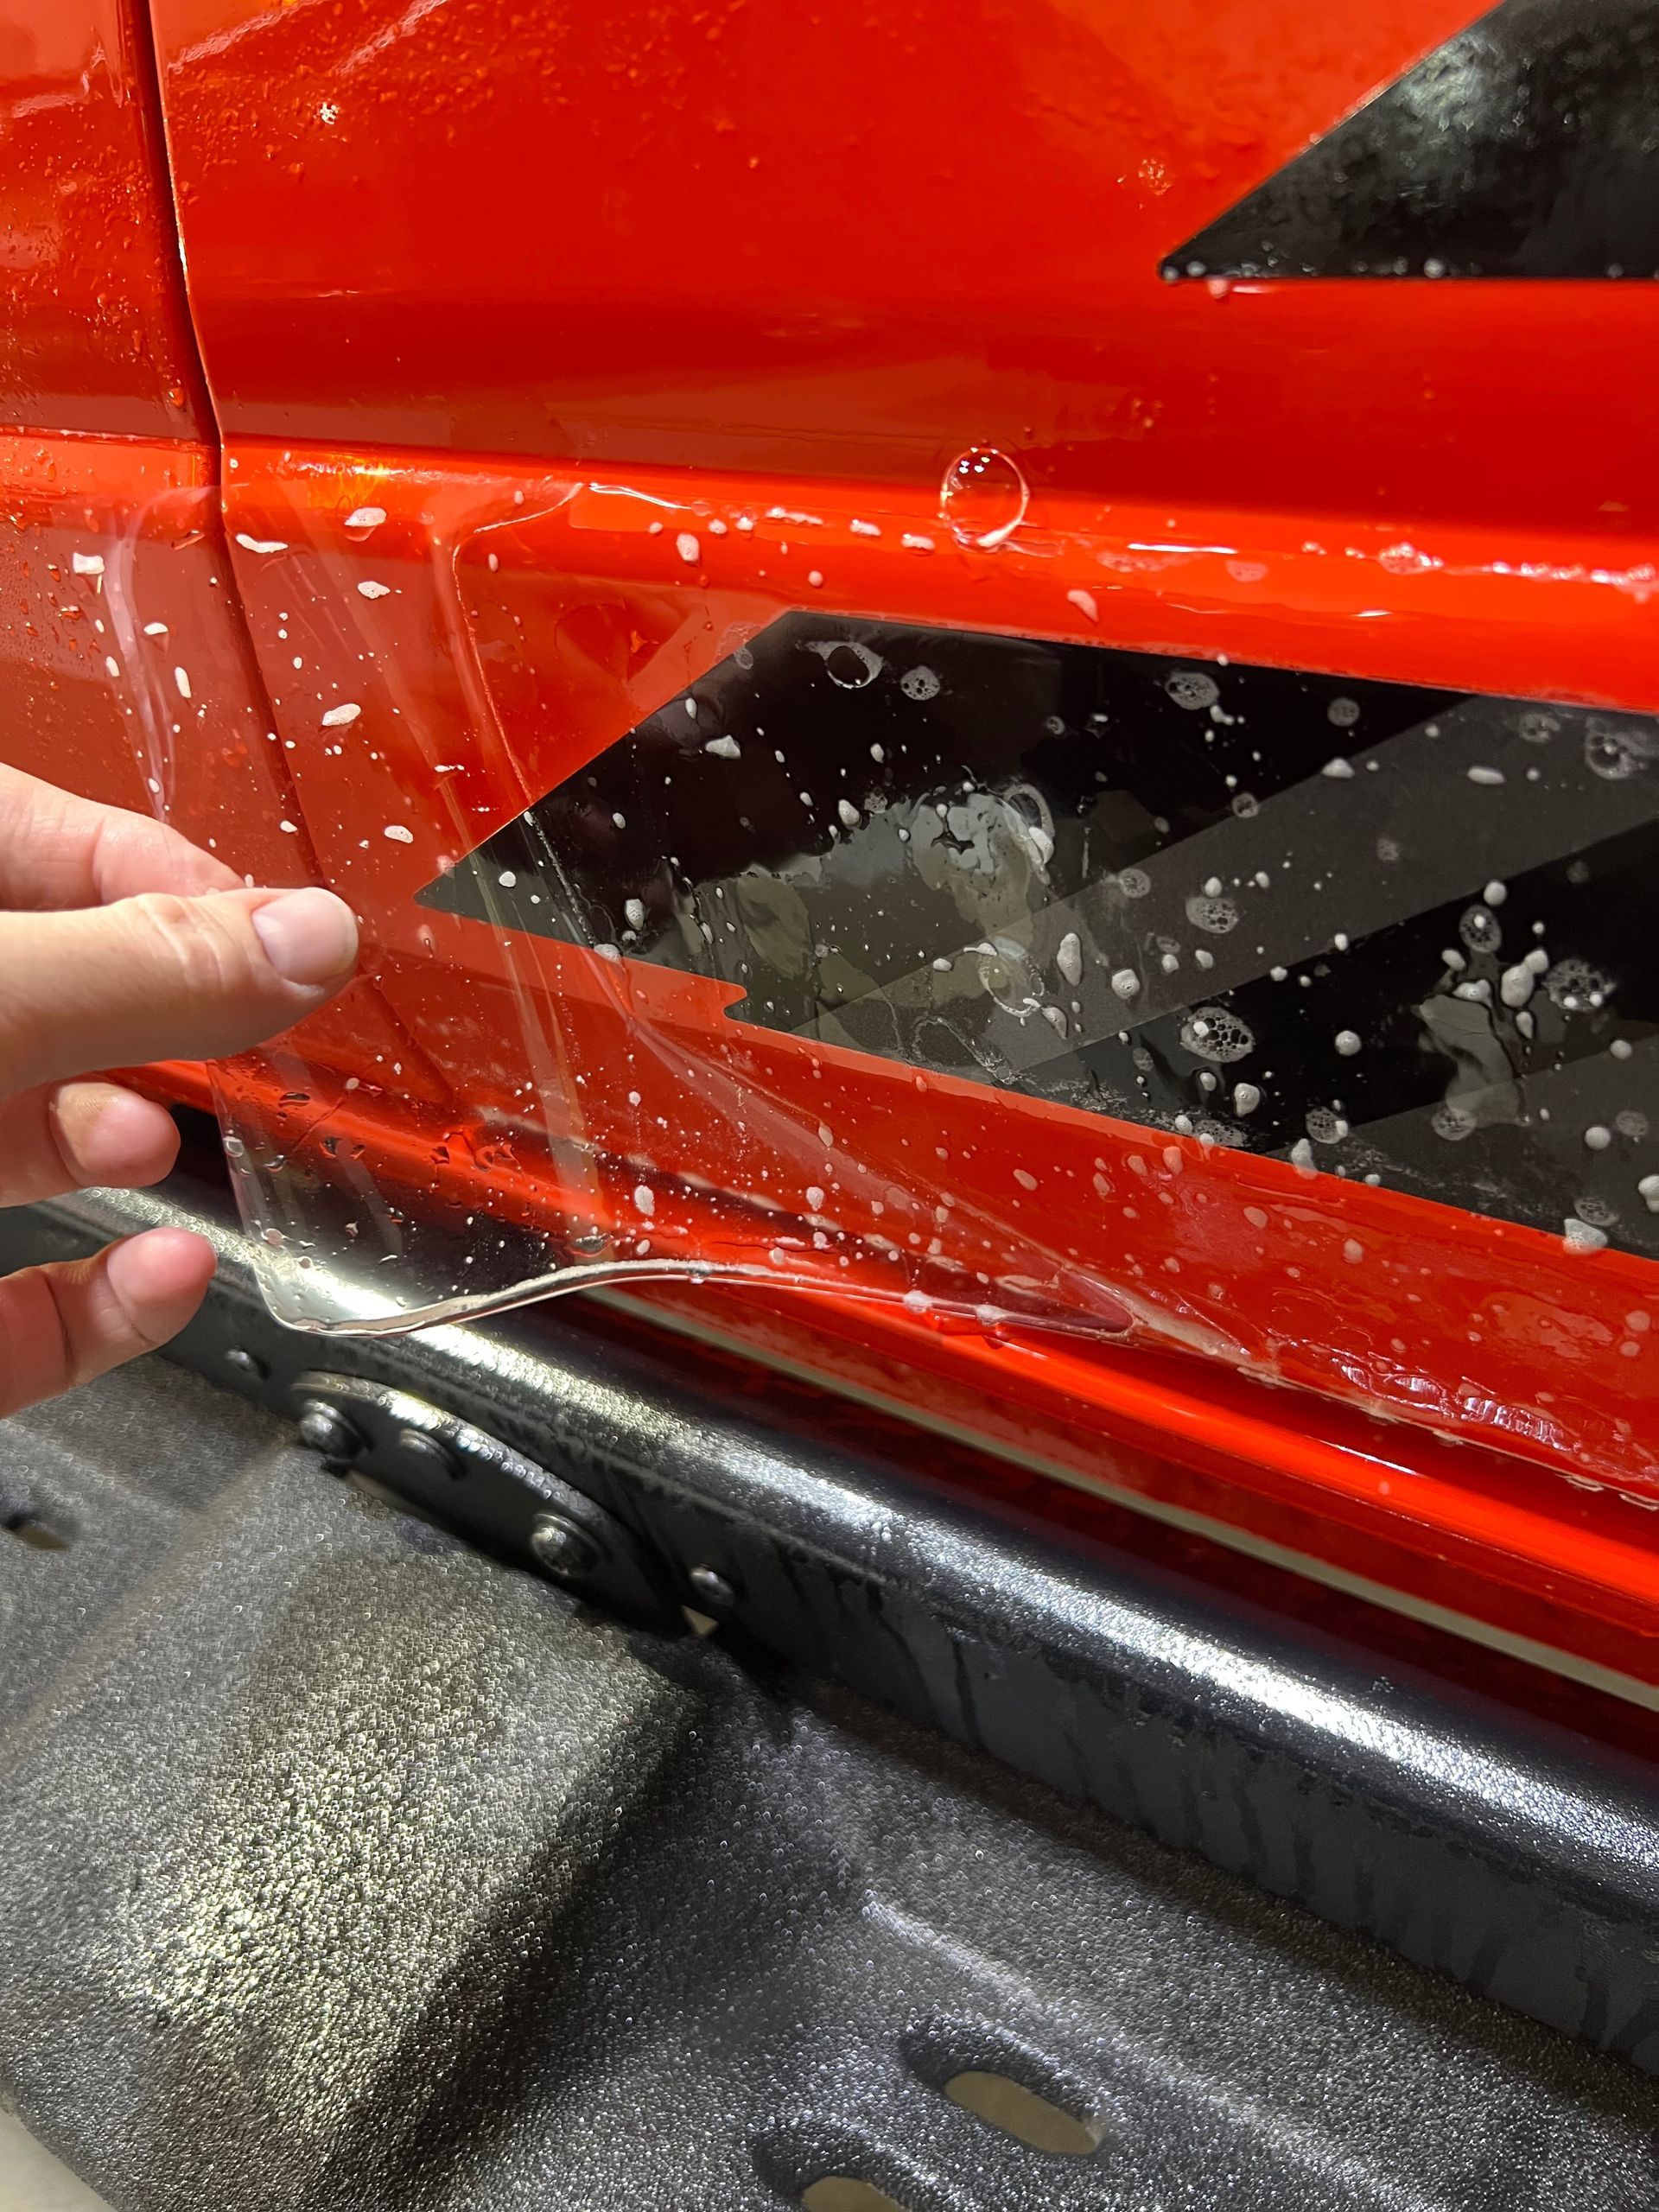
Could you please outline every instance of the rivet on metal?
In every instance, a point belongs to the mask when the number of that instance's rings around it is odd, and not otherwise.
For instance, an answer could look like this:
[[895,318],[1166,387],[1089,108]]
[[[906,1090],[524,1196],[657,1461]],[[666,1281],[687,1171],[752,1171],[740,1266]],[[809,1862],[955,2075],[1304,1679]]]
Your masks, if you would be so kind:
[[693,1591],[712,1613],[730,1610],[738,1601],[734,1586],[727,1578],[712,1567],[700,1563],[690,1570],[688,1580]]
[[303,1404],[296,1424],[301,1442],[327,1459],[337,1460],[352,1459],[362,1449],[362,1440],[357,1430],[335,1408],[317,1400]]
[[395,1446],[400,1457],[427,1475],[454,1479],[463,1474],[462,1465],[454,1452],[441,1439],[423,1430],[406,1427],[397,1433]]
[[538,1515],[531,1532],[530,1547],[538,1563],[547,1571],[563,1579],[577,1579],[591,1571],[600,1560],[597,1545],[575,1523],[553,1512]]

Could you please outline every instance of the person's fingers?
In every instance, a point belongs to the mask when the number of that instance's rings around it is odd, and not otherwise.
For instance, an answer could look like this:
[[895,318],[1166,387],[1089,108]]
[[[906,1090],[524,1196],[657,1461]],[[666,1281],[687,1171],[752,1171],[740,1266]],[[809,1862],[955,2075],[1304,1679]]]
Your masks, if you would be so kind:
[[178,1128],[164,1107],[112,1084],[87,1081],[41,1086],[0,1103],[0,1205],[24,1205],[84,1188],[138,1188],[157,1181],[172,1169],[179,1147]]
[[243,880],[228,867],[157,820],[84,799],[17,770],[0,766],[0,906],[32,911],[94,906],[153,890],[189,896],[236,887]]
[[290,892],[237,891],[191,899],[148,893],[100,909],[31,916],[0,913],[0,1078],[8,1089],[22,1089],[95,1069],[175,1058],[210,1058],[239,1051],[283,1031],[333,996],[349,977],[358,956],[357,927],[350,908],[333,893],[313,888]]
[[90,1260],[29,1268],[0,1281],[0,1416],[61,1392],[167,1341],[185,1325],[200,1304],[215,1264],[208,1241],[182,1230],[156,1229],[107,1248]]

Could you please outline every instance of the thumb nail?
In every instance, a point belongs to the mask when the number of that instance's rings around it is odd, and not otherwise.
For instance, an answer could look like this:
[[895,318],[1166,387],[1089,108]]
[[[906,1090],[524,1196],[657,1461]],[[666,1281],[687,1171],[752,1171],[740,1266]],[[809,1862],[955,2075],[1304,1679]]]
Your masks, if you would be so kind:
[[350,908],[334,893],[315,887],[289,893],[255,910],[251,924],[271,967],[289,982],[310,987],[336,981],[354,965],[358,952],[358,927]]

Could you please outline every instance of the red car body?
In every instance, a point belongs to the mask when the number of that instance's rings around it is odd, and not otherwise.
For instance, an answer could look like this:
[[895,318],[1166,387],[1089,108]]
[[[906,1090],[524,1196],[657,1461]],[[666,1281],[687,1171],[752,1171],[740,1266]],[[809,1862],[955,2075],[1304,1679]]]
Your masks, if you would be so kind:
[[[10,290],[2,344],[4,757],[99,798],[164,810],[258,881],[327,880],[364,917],[365,977],[296,1046],[381,1186],[531,1226],[557,1212],[545,1163],[510,1139],[527,1018],[593,1071],[613,1070],[643,1028],[778,1103],[791,1133],[764,1157],[803,1179],[798,1126],[825,1125],[859,1152],[847,1202],[865,1236],[875,1191],[952,1201],[1051,1254],[1101,1294],[1096,1331],[975,1325],[903,1301],[738,1281],[618,1281],[607,1294],[1005,1457],[1642,1696],[1658,1686],[1659,1279],[1647,1240],[1643,963],[1604,981],[1584,1058],[1619,1047],[1624,1123],[1600,1128],[1628,1196],[1569,1230],[1457,1185],[1438,1196],[1179,1126],[728,1018],[728,984],[630,958],[624,995],[592,945],[530,937],[506,959],[488,921],[421,899],[437,880],[790,616],[1130,658],[1163,673],[1236,668],[1556,709],[1629,772],[1602,782],[1631,805],[1659,694],[1653,341],[1659,293],[1604,270],[1221,272],[1185,245],[1470,28],[1468,0],[1314,11],[1285,0],[1132,9],[1116,0],[912,0],[882,11],[597,0],[569,10],[467,0],[15,0],[0,10],[0,174]],[[625,1109],[619,1077],[588,1099],[585,1141],[632,1185],[641,1147],[711,1247],[760,1157],[658,1056]],[[240,1111],[291,1122],[277,1062],[233,1077]],[[201,1071],[172,1066],[148,1078],[180,1101],[207,1103]]]

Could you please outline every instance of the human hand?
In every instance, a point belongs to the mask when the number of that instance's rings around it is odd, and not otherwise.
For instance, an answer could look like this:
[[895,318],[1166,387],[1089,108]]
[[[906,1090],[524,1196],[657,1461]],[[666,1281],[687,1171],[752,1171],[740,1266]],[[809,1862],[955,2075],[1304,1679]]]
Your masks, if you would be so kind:
[[[86,1187],[138,1188],[163,1178],[177,1156],[178,1134],[166,1109],[111,1083],[78,1079],[85,1069],[233,1053],[285,1029],[328,1000],[348,981],[357,958],[356,922],[342,900],[322,890],[247,889],[230,869],[158,822],[72,797],[38,779],[0,766],[0,1206],[25,1204]],[[0,1415],[51,1395],[168,1340],[193,1316],[215,1265],[208,1241],[182,1230],[157,1229],[114,1244],[88,1261],[32,1268],[0,1280]]]

